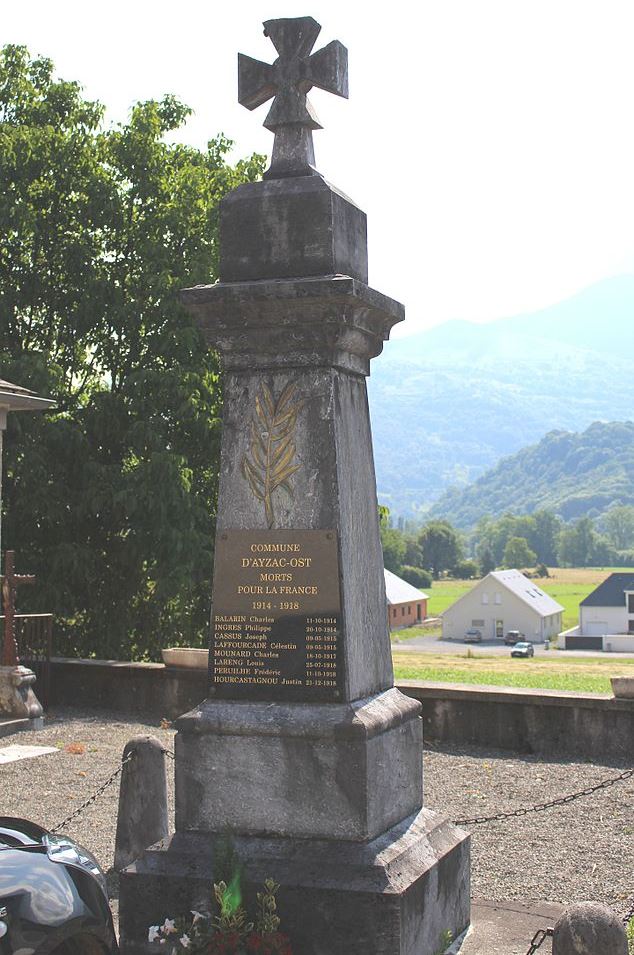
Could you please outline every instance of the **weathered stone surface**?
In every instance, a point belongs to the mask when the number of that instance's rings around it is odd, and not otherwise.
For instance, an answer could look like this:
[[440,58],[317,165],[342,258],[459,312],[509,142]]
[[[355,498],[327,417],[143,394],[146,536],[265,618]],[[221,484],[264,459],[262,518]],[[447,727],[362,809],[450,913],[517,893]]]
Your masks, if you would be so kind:
[[623,925],[615,914],[606,904],[587,901],[575,904],[567,908],[554,927],[552,949],[553,955],[627,955],[628,947],[627,936]]
[[331,367],[365,376],[370,375],[369,360],[379,355],[393,325],[404,319],[404,308],[400,303],[371,288],[361,281],[346,275],[331,275],[303,279],[203,285],[184,290],[181,296],[183,302],[196,316],[209,343],[220,351],[224,369],[232,371],[300,367]]
[[338,273],[368,282],[367,225],[366,215],[350,199],[319,176],[303,176],[297,178],[242,184],[221,201],[221,220],[222,240],[220,256],[220,278],[222,282],[243,282],[257,280],[330,275]]
[[238,100],[247,109],[254,109],[274,96],[274,101],[264,122],[265,126],[275,133],[271,166],[264,176],[270,178],[316,174],[311,130],[321,128],[314,111],[306,96],[313,85],[346,99],[348,95],[348,60],[346,48],[338,41],[333,41],[312,55],[310,53],[321,29],[320,25],[311,17],[273,19],[264,22],[264,32],[272,41],[279,56],[272,65],[238,54]]
[[379,353],[393,323],[402,317],[402,306],[349,277],[310,280],[248,283],[188,289],[183,300],[200,318],[207,335],[220,349],[225,369],[222,448],[217,530],[266,528],[268,524],[263,504],[255,497],[242,467],[251,442],[250,424],[263,384],[276,396],[292,381],[301,405],[294,437],[296,471],[290,485],[291,495],[281,489],[274,493],[275,528],[336,530],[340,552],[343,631],[342,648],[345,700],[365,699],[394,685],[387,620],[382,555],[378,528],[376,487],[365,381],[370,357]]
[[169,836],[169,824],[166,769],[164,749],[157,737],[141,735],[131,739],[124,748],[123,757],[124,764],[121,777],[115,845],[114,868],[120,871],[139,857],[146,848]]
[[282,704],[208,701],[176,722],[176,830],[198,830],[220,833],[229,829],[243,834],[363,840],[371,839],[418,810],[422,802],[422,730],[419,705],[393,688],[376,697],[352,704]]
[[43,708],[36,696],[33,687],[36,677],[33,671],[23,666],[0,666],[0,714],[21,719],[40,720],[43,714]]
[[[424,810],[366,844],[327,840],[235,837],[235,850],[243,865],[245,897],[248,906],[265,878],[271,877],[281,884],[278,900],[283,929],[292,937],[294,955],[437,955],[443,931],[451,931],[456,938],[469,923],[469,837],[430,810]],[[195,908],[209,908],[210,888],[214,875],[215,838],[207,833],[177,833],[166,846],[153,848],[121,874],[120,922],[122,931],[122,955],[139,955],[151,952],[147,942],[147,926]],[[134,885],[134,895],[126,888],[129,881]]]

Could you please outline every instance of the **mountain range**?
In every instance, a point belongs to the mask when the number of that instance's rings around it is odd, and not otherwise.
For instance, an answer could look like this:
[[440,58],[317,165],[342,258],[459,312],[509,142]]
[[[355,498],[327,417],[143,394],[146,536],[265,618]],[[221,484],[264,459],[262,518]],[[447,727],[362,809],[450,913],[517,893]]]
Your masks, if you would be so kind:
[[393,515],[423,518],[447,489],[465,487],[510,454],[535,443],[551,431],[579,432],[596,421],[631,420],[634,410],[634,276],[626,275],[603,280],[572,298],[537,312],[480,324],[455,320],[386,344],[383,354],[373,364],[369,387],[379,501],[389,507]]
[[484,515],[501,515],[507,512],[528,514],[541,509],[550,509],[567,521],[586,515],[597,517],[614,504],[634,505],[634,421],[625,422],[595,423],[581,433],[551,431],[538,443],[503,459],[472,484],[462,489],[449,489],[432,508],[432,517],[450,518],[457,527],[470,528]]

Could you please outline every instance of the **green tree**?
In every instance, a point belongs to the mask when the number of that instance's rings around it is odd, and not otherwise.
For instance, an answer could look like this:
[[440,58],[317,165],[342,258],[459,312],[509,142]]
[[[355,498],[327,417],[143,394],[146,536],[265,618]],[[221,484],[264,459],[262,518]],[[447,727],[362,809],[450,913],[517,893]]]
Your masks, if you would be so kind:
[[578,567],[591,566],[593,562],[593,556],[595,549],[597,536],[591,518],[584,517],[574,523],[563,528],[560,533],[558,547],[558,561],[561,566]]
[[57,399],[57,411],[46,416],[10,415],[6,449],[4,544],[19,551],[21,565],[38,574],[38,586],[29,603],[57,614],[56,651],[126,658],[156,656],[161,646],[204,641],[209,608],[219,444],[220,382],[216,358],[177,299],[182,287],[215,280],[217,268],[218,203],[232,187],[260,176],[263,160],[257,156],[231,167],[224,160],[231,143],[220,135],[204,151],[168,142],[190,111],[173,97],[135,105],[127,125],[105,129],[100,105],[84,100],[78,84],[55,79],[50,59],[30,59],[25,47],[6,46],[0,53],[0,358],[4,377]]
[[604,515],[602,519],[602,527],[609,540],[617,550],[623,550],[634,546],[634,505],[623,505],[610,508]]
[[510,537],[506,544],[503,557],[503,566],[507,568],[518,568],[532,566],[536,563],[537,555],[529,546],[525,537]]
[[463,559],[456,562],[456,563],[451,569],[451,574],[454,578],[465,580],[472,579],[478,576],[479,566],[475,560],[469,559]]
[[419,537],[419,545],[421,549],[423,560],[423,567],[432,571],[434,577],[438,578],[443,571],[452,569],[462,556],[462,542],[457,531],[447,520],[434,520],[427,523],[423,528]]
[[486,544],[477,552],[478,560],[479,576],[485,576],[495,569],[497,567],[491,548]]
[[381,526],[380,531],[384,563],[384,567],[396,574],[400,576],[404,561],[406,549],[406,544],[404,536],[398,529]]

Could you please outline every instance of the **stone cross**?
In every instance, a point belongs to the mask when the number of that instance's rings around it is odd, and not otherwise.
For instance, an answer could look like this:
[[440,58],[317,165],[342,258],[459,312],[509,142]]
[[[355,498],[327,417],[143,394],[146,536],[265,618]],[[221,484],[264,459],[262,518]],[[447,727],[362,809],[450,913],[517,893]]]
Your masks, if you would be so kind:
[[239,82],[238,101],[251,111],[273,97],[273,102],[263,125],[275,134],[271,165],[264,178],[281,178],[316,174],[312,130],[322,128],[307,98],[307,94],[313,86],[342,97],[348,98],[348,71],[347,49],[337,40],[310,55],[321,29],[320,25],[311,17],[271,19],[264,23],[264,32],[272,41],[279,55],[277,60],[271,65],[242,54],[238,54]]
[[14,569],[15,563],[15,551],[7,551],[5,555],[5,573],[2,578],[2,593],[5,618],[4,639],[2,654],[0,661],[1,666],[17,666],[19,662],[17,654],[17,646],[15,638],[15,603],[18,585],[31,584],[36,581],[36,576],[16,574]]

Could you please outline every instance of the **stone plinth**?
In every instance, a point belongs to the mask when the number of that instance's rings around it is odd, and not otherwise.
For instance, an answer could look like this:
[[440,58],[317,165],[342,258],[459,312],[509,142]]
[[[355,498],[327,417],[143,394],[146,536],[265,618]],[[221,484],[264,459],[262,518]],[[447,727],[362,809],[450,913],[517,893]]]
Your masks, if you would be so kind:
[[422,803],[422,727],[419,704],[392,689],[370,699],[346,704],[289,704],[208,701],[177,721],[176,830],[197,830],[220,833],[230,831],[248,835],[274,835],[303,838],[323,838],[370,841],[419,809]]
[[[220,256],[220,277],[223,282],[240,282],[256,277],[266,279],[345,274],[367,283],[368,276],[366,216],[351,200],[317,175],[245,184],[234,190],[221,204],[221,225],[223,239]],[[307,233],[306,222],[311,222],[311,231]]]
[[36,728],[42,725],[43,708],[36,696],[33,687],[36,680],[35,672],[23,666],[0,666],[0,717],[31,721],[30,728]]
[[[469,924],[469,837],[437,814],[424,809],[368,842],[235,836],[235,851],[243,866],[243,886],[246,903],[251,905],[262,882],[269,876],[279,882],[278,907],[283,927],[292,939],[294,955],[438,955],[443,933],[450,929],[456,938]],[[178,833],[168,843],[151,848],[143,857],[121,874],[120,921],[124,955],[139,955],[152,951],[146,942],[148,925],[162,923],[167,915],[209,907],[210,885],[214,877],[215,836],[204,832]]]

